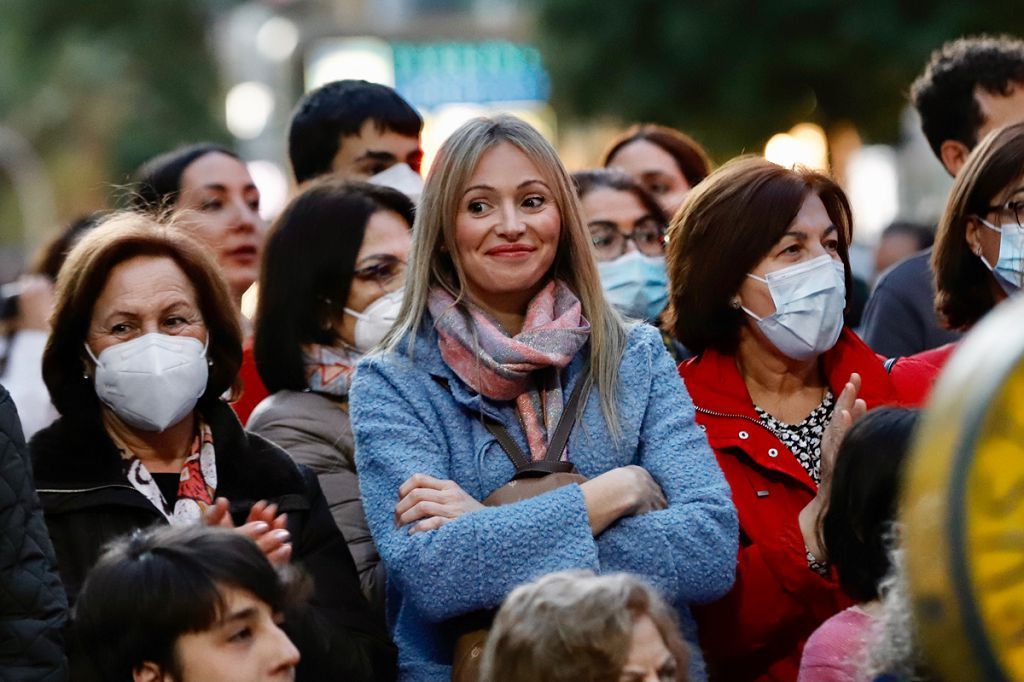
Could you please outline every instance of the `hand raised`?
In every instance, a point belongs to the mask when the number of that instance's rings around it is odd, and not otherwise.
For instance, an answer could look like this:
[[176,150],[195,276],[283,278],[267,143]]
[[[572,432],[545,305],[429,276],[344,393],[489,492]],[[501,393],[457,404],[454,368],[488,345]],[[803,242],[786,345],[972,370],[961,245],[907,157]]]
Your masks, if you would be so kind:
[[857,397],[861,389],[861,379],[858,373],[853,373],[843,389],[834,407],[832,417],[822,436],[821,447],[820,478],[821,482],[818,489],[827,489],[830,482],[832,473],[839,448],[847,432],[854,422],[866,413],[866,404],[864,400]]
[[206,510],[203,521],[207,525],[233,529],[253,540],[272,564],[278,566],[287,564],[291,557],[292,549],[290,533],[285,527],[287,514],[277,514],[277,506],[263,501],[256,502],[251,509],[245,524],[236,528],[229,512],[229,504],[227,498],[216,498],[214,505]]

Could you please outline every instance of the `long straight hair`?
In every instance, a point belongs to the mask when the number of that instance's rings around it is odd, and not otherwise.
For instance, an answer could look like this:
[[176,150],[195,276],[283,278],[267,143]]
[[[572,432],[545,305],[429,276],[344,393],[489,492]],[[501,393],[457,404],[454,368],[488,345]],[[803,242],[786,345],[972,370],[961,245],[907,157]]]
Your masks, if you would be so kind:
[[552,190],[562,221],[557,251],[550,276],[565,283],[581,301],[582,313],[591,324],[590,363],[594,382],[598,390],[606,423],[617,438],[619,429],[615,401],[619,367],[625,347],[626,331],[624,322],[605,300],[580,206],[567,171],[553,148],[538,131],[519,119],[508,115],[475,118],[462,125],[442,145],[427,177],[413,228],[413,239],[403,302],[397,320],[381,344],[384,351],[397,351],[402,339],[407,339],[407,352],[412,357],[416,332],[424,321],[430,288],[439,287],[447,290],[460,305],[466,293],[466,279],[455,242],[454,225],[464,190],[484,153],[502,143],[512,144],[532,162]]

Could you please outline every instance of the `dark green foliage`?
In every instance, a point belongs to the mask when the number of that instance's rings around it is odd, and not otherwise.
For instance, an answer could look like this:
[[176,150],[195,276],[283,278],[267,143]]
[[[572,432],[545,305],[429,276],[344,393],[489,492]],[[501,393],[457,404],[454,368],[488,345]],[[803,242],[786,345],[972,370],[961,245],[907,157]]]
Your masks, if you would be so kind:
[[975,2],[888,0],[774,0],[766,3],[749,0],[538,0],[541,47],[553,80],[553,95],[558,113],[584,119],[608,115],[627,121],[652,121],[680,127],[704,142],[719,160],[744,150],[759,152],[768,136],[806,119],[827,126],[850,120],[872,141],[896,141],[899,111],[905,106],[910,83],[922,69],[931,51],[948,39],[979,32],[1024,34],[1024,13],[1018,3],[1001,0],[979,0]]

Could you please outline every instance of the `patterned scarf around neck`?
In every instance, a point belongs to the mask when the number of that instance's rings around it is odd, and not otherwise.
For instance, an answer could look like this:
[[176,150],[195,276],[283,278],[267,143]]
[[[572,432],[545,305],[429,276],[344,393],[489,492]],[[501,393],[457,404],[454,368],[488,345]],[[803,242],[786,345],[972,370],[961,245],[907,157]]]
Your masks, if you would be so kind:
[[303,347],[303,361],[306,380],[309,390],[339,397],[347,397],[355,366],[363,355],[348,347],[311,344]]
[[532,459],[536,461],[544,458],[549,436],[554,430],[563,412],[563,394],[559,370],[567,366],[590,337],[590,324],[582,315],[580,301],[564,283],[553,279],[528,304],[522,330],[511,338],[491,316],[468,301],[457,307],[451,294],[440,288],[431,288],[427,305],[435,321],[442,357],[459,378],[475,391],[488,398],[503,401],[514,400],[526,435]]
[[198,417],[198,428],[188,457],[181,471],[176,501],[172,506],[165,498],[153,477],[142,462],[117,438],[112,438],[122,457],[124,471],[129,484],[145,496],[171,525],[191,525],[200,523],[206,508],[213,504],[217,483],[217,474],[212,431],[202,419]]

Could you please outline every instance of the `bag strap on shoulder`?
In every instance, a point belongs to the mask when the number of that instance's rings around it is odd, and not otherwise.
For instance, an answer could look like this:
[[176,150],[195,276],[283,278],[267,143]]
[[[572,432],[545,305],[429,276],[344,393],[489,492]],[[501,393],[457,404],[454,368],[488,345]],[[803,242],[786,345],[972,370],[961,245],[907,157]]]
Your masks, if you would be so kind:
[[[591,377],[589,362],[581,374],[564,406],[561,417],[552,434],[543,461],[547,463],[559,462],[580,411],[580,402],[591,386]],[[504,425],[492,419],[485,419],[485,426],[494,436],[513,464],[518,472],[535,467],[538,463],[533,462],[523,451]]]

